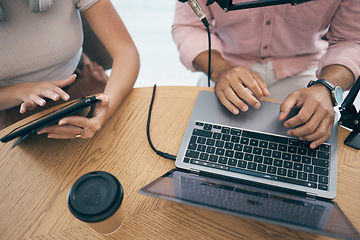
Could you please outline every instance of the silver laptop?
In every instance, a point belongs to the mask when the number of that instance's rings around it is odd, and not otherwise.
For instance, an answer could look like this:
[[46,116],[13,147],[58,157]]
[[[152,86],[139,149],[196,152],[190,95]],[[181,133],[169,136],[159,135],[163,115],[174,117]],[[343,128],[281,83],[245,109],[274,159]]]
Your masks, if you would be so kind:
[[[175,163],[177,168],[189,170],[194,173],[211,173],[216,175],[264,185],[268,188],[272,187],[277,189],[313,197],[332,199],[336,196],[337,160],[337,124],[334,125],[331,137],[322,145],[315,149],[309,149],[309,143],[287,135],[283,122],[278,120],[280,103],[262,102],[261,109],[250,109],[237,115],[231,114],[220,102],[214,92],[202,91],[198,96],[180,148]],[[287,119],[295,115],[297,110],[293,110]]]

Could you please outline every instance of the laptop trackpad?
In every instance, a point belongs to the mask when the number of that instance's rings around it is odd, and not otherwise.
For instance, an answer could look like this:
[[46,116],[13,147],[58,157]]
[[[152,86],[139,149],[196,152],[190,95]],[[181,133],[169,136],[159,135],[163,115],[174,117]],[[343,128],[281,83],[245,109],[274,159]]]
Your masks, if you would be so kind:
[[[248,112],[241,112],[237,115],[232,115],[231,120],[231,125],[236,127],[245,128],[250,130],[254,130],[276,134],[287,135],[287,130],[284,126],[284,121],[281,121],[278,119],[280,107],[279,103],[266,102],[262,102],[260,109],[255,109],[250,106]],[[299,109],[293,109],[290,113],[286,120],[296,115]]]

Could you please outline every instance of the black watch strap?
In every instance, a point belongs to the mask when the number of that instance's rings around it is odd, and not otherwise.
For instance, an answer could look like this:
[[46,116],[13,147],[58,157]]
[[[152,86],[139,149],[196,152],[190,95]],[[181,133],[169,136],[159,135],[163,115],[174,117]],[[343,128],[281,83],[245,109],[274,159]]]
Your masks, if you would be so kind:
[[311,87],[313,85],[317,83],[320,83],[327,87],[330,91],[333,91],[335,88],[335,86],[331,83],[325,79],[319,79],[317,80],[312,80],[308,83],[307,87]]

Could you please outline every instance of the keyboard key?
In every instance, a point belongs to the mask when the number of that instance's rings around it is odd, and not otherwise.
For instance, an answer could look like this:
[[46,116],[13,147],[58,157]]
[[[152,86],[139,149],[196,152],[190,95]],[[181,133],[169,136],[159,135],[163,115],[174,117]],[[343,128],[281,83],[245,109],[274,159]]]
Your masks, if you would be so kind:
[[229,134],[223,134],[221,139],[225,141],[230,141],[231,137]]
[[300,172],[298,174],[298,178],[302,180],[307,180],[308,175],[306,174],[308,173]]
[[253,159],[253,154],[249,153],[246,153],[244,157],[244,160],[248,161],[252,161]]
[[289,152],[292,153],[297,153],[297,147],[293,146],[289,146],[288,149]]
[[216,147],[223,148],[225,143],[224,141],[218,140],[217,140],[215,144]]
[[216,148],[216,152],[215,150],[216,155],[223,156],[225,152],[225,149],[220,148]]
[[234,150],[238,151],[242,151],[243,149],[243,145],[241,144],[235,144],[234,146]]
[[323,144],[319,146],[319,148],[321,151],[330,152],[330,146],[326,144]]
[[234,144],[230,142],[226,142],[224,147],[226,148],[224,149],[229,149],[229,150],[233,149],[234,145]]
[[291,160],[291,154],[289,153],[283,152],[282,155],[282,159],[285,160]]
[[263,162],[263,157],[258,155],[254,155],[254,160],[253,158],[254,162],[261,163]]
[[277,170],[277,168],[273,166],[268,166],[267,172],[271,174],[276,174]]
[[209,154],[205,153],[201,153],[199,157],[200,160],[205,160],[206,162],[209,158]]
[[217,162],[219,157],[215,155],[210,155],[209,157],[209,161],[213,162]]
[[206,141],[206,145],[210,146],[214,146],[215,144],[215,140],[213,139],[207,139]]
[[278,149],[278,144],[276,143],[269,142],[269,149],[276,150]]
[[221,132],[225,134],[229,134],[230,132],[230,128],[228,127],[222,127]]
[[287,172],[287,170],[283,168],[278,168],[277,174],[282,176],[286,176]]
[[287,151],[287,146],[283,144],[279,144],[278,149],[280,151]]
[[199,157],[200,153],[195,151],[189,150],[187,150],[185,156],[188,157],[197,159]]
[[213,137],[211,138],[216,139],[221,139],[222,134],[220,133],[214,132],[213,135]]
[[329,167],[329,162],[328,160],[324,160],[315,158],[312,159],[312,164],[318,166],[325,167]]
[[319,183],[326,184],[328,184],[328,177],[324,176],[319,176]]
[[230,131],[230,134],[236,136],[241,136],[241,130],[240,129],[236,129],[232,128]]
[[302,156],[302,163],[309,164],[311,164],[311,158],[306,156]]
[[282,167],[283,163],[283,160],[278,159],[274,159],[274,166],[281,167]]
[[247,164],[247,162],[242,160],[238,160],[238,165],[237,166],[242,168],[246,168]]
[[208,131],[212,130],[212,127],[214,127],[210,124],[204,124],[204,125],[203,129],[206,130],[210,130]]
[[215,153],[215,149],[217,148],[210,146],[208,146],[206,150],[206,153],[210,153],[211,154]]
[[254,147],[253,149],[253,153],[256,154],[261,155],[262,153],[262,149],[257,147]]
[[256,146],[257,148],[259,141],[254,139],[250,139],[250,141],[249,145],[254,146]]
[[328,168],[316,167],[314,167],[314,173],[317,174],[325,176],[328,176],[329,172],[328,173]]
[[271,165],[273,164],[273,158],[268,157],[264,157],[264,164]]
[[221,128],[221,126],[217,125],[213,125],[213,128],[216,129],[220,130]]
[[300,146],[300,140],[296,139],[289,139],[289,145],[294,146]]
[[197,151],[201,152],[205,152],[206,150],[206,146],[204,145],[198,145],[197,147]]
[[303,164],[299,163],[294,163],[294,167],[293,165],[294,170],[301,171],[303,171]]
[[201,122],[196,122],[195,125],[199,126],[203,126],[205,124]]
[[289,161],[285,161],[284,160],[283,167],[288,169],[292,169],[293,165],[293,163]]
[[249,143],[249,138],[242,137],[240,140],[240,143],[246,145],[250,144]]
[[228,160],[228,158],[226,157],[219,157],[218,163],[225,164],[227,164]]
[[297,171],[293,170],[288,170],[287,176],[293,178],[297,178]]
[[244,146],[243,151],[244,152],[248,153],[252,153],[253,147],[249,146]]
[[197,148],[197,144],[193,143],[189,143],[188,148],[188,149],[192,150],[196,150]]
[[303,148],[298,148],[298,154],[303,155],[307,155],[307,149]]
[[212,132],[198,129],[194,129],[193,131],[193,135],[198,136],[206,137],[207,138],[211,138],[212,134]]
[[308,151],[308,156],[315,157],[316,157],[316,150],[312,149],[311,149],[306,150]]
[[272,135],[255,132],[249,131],[247,130],[243,130],[243,134],[242,134],[244,137],[253,138],[261,140],[265,140],[266,141],[279,143],[286,144],[288,143],[288,138],[279,136]]
[[280,158],[281,156],[281,152],[277,151],[273,151],[272,153],[272,157],[275,158]]
[[226,150],[225,152],[225,156],[228,157],[233,157],[235,152],[232,150]]
[[239,143],[240,141],[240,137],[238,136],[231,136],[231,142],[234,143]]
[[308,177],[308,181],[313,182],[317,182],[318,180],[318,176],[314,174],[309,174]]
[[327,159],[329,159],[330,155],[329,152],[319,151],[318,152],[318,158]]
[[184,164],[185,163],[189,163],[190,162],[190,158],[186,157],[183,159]]
[[259,147],[266,148],[268,148],[269,143],[266,141],[260,141],[259,143]]
[[263,149],[263,151],[262,155],[265,156],[270,157],[272,155],[272,151],[268,149]]
[[197,142],[199,144],[205,144],[206,142],[206,138],[202,137],[198,137]]
[[294,154],[293,153],[292,158],[291,160],[295,162],[301,162],[301,156],[299,155]]
[[235,157],[237,159],[243,159],[244,157],[244,153],[242,152],[235,152],[234,158]]
[[305,164],[304,167],[304,171],[310,173],[314,172],[313,171],[313,166]]
[[231,157],[228,161],[228,165],[232,166],[236,166],[237,164],[237,160],[232,158]]
[[253,162],[248,162],[247,169],[252,170],[256,170],[257,166],[257,164]]
[[318,189],[321,190],[327,191],[328,190],[328,186],[323,184],[318,184]]
[[267,166],[263,164],[258,164],[257,169],[258,171],[262,172],[266,172],[267,168]]

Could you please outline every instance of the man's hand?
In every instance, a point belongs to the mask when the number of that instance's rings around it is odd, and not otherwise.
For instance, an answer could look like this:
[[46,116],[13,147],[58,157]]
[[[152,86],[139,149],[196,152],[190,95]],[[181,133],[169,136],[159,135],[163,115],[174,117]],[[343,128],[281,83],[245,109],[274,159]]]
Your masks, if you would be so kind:
[[331,135],[332,128],[334,123],[334,111],[329,90],[324,86],[320,84],[316,84],[311,87],[298,90],[290,94],[281,105],[280,108],[279,120],[284,120],[287,116],[292,108],[301,108],[298,114],[284,123],[285,128],[290,128],[287,133],[291,136],[295,136],[302,140],[311,141],[310,147],[315,148],[327,140]]
[[258,73],[250,70],[246,68],[238,66],[239,67],[234,67],[222,73],[216,81],[215,87],[215,91],[219,99],[224,106],[230,111],[234,114],[239,114],[239,109],[242,111],[248,111],[248,104],[257,109],[260,107],[260,101],[263,101],[264,97],[269,95],[266,84]]
[[[218,51],[212,49],[211,53],[212,55],[211,70],[211,77],[215,84],[215,91],[222,104],[230,111],[234,114],[239,114],[239,109],[246,112],[248,109],[248,104],[257,109],[260,107],[260,101],[262,101],[265,96],[269,96],[269,92],[266,84],[258,73],[241,66],[234,66],[224,59]],[[204,72],[205,73],[207,72],[208,62],[207,63],[209,51],[204,51],[197,56],[193,62],[195,68]]]

